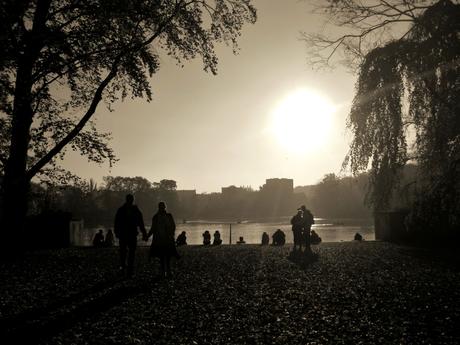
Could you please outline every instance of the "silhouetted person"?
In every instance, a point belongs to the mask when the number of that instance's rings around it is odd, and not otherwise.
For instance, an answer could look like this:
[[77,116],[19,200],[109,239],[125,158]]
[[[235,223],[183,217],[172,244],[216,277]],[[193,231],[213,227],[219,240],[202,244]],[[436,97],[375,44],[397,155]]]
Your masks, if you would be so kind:
[[176,226],[172,215],[166,211],[166,204],[163,202],[159,202],[157,213],[153,216],[151,228],[147,236],[147,240],[152,235],[152,241],[150,251],[150,257],[159,257],[160,263],[161,275],[164,277],[171,277],[170,259],[173,256],[179,257],[175,246],[174,235]]
[[293,250],[295,250],[298,248],[301,252],[302,248],[304,226],[304,224],[303,213],[301,209],[298,209],[297,214],[292,217],[290,223],[291,221],[293,236],[293,241],[294,243]]
[[305,251],[307,254],[311,253],[310,240],[310,236],[311,228],[314,223],[314,219],[313,215],[310,211],[310,210],[306,209],[305,205],[301,205],[300,209],[302,211],[303,227],[303,234],[305,246]]
[[112,247],[114,243],[114,235],[112,229],[109,229],[105,237],[104,246],[107,247]]
[[315,244],[314,245],[321,243],[322,240],[320,236],[314,231],[316,230],[311,230],[310,240],[311,244]]
[[101,228],[95,235],[93,239],[93,246],[99,248],[104,246],[104,236],[103,231]]
[[262,235],[262,240],[261,244],[264,245],[268,245],[269,243],[269,236],[265,231]]
[[136,205],[134,205],[134,195],[128,194],[125,202],[117,211],[115,218],[114,231],[116,236],[119,240],[120,262],[120,268],[123,272],[127,267],[127,275],[131,277],[133,273],[135,252],[137,244],[138,227],[140,229],[145,239],[147,235],[144,225],[142,213]]
[[272,241],[273,245],[278,246],[283,246],[285,243],[285,236],[284,232],[280,229],[277,229],[273,235],[272,236]]
[[357,241],[362,241],[363,239],[362,235],[358,233],[356,233],[354,237],[354,240]]
[[211,243],[211,236],[208,230],[207,230],[202,234],[203,238],[203,244],[206,245],[210,245]]
[[186,238],[187,240],[186,236],[186,232],[185,231],[181,231],[183,232],[177,237],[176,241],[176,245],[179,246],[187,245]]
[[213,241],[213,245],[221,245],[222,243],[221,235],[219,231],[217,230],[216,230],[213,236],[214,237]]
[[240,236],[238,241],[235,243],[240,244],[244,244],[247,242],[245,242],[243,237],[241,236]]

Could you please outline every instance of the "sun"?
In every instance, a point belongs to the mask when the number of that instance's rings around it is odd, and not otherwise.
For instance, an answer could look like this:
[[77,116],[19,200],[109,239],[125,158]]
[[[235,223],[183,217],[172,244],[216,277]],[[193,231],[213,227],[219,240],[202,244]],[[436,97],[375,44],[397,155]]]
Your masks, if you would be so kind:
[[286,97],[277,105],[272,114],[271,132],[274,134],[279,144],[286,150],[293,153],[302,153],[314,151],[324,146],[328,141],[332,123],[332,116],[335,111],[333,103],[320,94],[308,89],[300,89],[291,93]]

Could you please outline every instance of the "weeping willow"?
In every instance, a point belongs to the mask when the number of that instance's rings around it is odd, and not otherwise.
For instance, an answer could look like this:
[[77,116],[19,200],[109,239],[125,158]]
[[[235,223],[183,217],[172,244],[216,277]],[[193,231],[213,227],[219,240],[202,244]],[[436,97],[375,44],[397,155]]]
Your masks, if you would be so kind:
[[377,211],[391,207],[398,188],[402,170],[408,162],[418,165],[418,174],[414,190],[415,197],[411,206],[413,226],[458,228],[460,209],[460,83],[460,6],[447,0],[441,0],[429,8],[414,21],[408,35],[404,38],[373,50],[367,54],[360,67],[355,96],[347,124],[354,137],[344,164],[350,167],[354,174],[370,168],[370,189],[368,200]]

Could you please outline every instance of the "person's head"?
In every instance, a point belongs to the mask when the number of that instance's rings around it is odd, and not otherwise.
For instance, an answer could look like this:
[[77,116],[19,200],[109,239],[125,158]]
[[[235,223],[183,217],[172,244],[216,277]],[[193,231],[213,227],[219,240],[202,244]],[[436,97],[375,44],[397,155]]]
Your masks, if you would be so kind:
[[240,243],[241,242],[243,241],[243,237],[241,235],[239,238]]
[[158,205],[158,210],[161,212],[165,212],[166,210],[166,204],[163,202],[159,202]]
[[127,194],[125,198],[126,202],[126,204],[131,205],[134,203],[134,196],[131,194]]
[[101,228],[99,231],[100,234],[103,234],[103,230]]
[[185,235],[187,233],[184,231],[182,231],[182,235]]
[[298,209],[301,211],[304,212],[308,211],[307,210],[305,205],[301,205],[302,206]]

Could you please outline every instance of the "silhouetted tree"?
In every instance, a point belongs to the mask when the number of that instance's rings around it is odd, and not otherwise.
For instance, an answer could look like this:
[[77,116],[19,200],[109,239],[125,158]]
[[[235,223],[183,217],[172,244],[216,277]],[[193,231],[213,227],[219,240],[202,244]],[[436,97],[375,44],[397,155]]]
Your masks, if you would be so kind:
[[175,191],[177,188],[177,184],[175,180],[162,179],[158,185],[158,186],[159,189],[163,189],[169,191]]
[[[427,228],[459,229],[460,221],[458,216],[460,209],[460,188],[458,180],[460,165],[460,106],[458,100],[460,96],[460,4],[449,0],[431,1],[383,1],[376,4],[370,2],[337,0],[328,2],[327,11],[338,24],[351,27],[353,31],[335,39],[309,36],[310,41],[319,53],[329,50],[326,60],[339,49],[343,49],[355,61],[359,62],[359,73],[355,96],[347,124],[353,133],[353,141],[344,164],[349,165],[354,173],[365,170],[370,166],[370,176],[371,188],[370,201],[376,209],[387,208],[399,183],[402,169],[409,161],[418,164],[417,197],[412,208],[413,220],[424,219],[417,223]],[[385,30],[395,24],[403,22],[409,23],[406,27],[393,27],[399,36],[388,36]],[[370,45],[371,36],[379,35],[380,39]]]
[[365,205],[366,186],[368,181],[368,174],[364,173],[353,177],[339,177],[332,173],[326,174],[318,184],[304,187],[296,187],[296,193],[301,192],[306,195],[307,199],[306,203],[316,216],[330,218],[366,218],[371,216],[371,212]]
[[117,177],[110,176],[103,177],[104,185],[105,183],[104,189],[112,191],[119,191],[134,194],[140,192],[144,192],[148,191],[152,189],[152,183],[145,178],[140,176],[134,177],[129,177],[115,176]]
[[67,147],[79,152],[90,160],[100,163],[107,159],[112,163],[116,158],[107,143],[110,135],[98,132],[90,121],[101,100],[109,104],[126,96],[151,98],[151,89],[148,78],[159,69],[159,52],[163,51],[179,63],[200,56],[205,70],[215,74],[218,61],[214,46],[218,42],[230,43],[236,51],[236,41],[244,24],[256,22],[256,12],[249,0],[177,0],[173,1],[133,0],[44,0],[28,1],[6,0],[0,4],[0,42],[3,50],[0,56],[0,151],[0,158],[3,178],[0,220],[3,244],[17,243],[9,238],[22,229],[27,207],[27,197],[31,178],[42,173],[53,173],[58,158],[62,158]]

